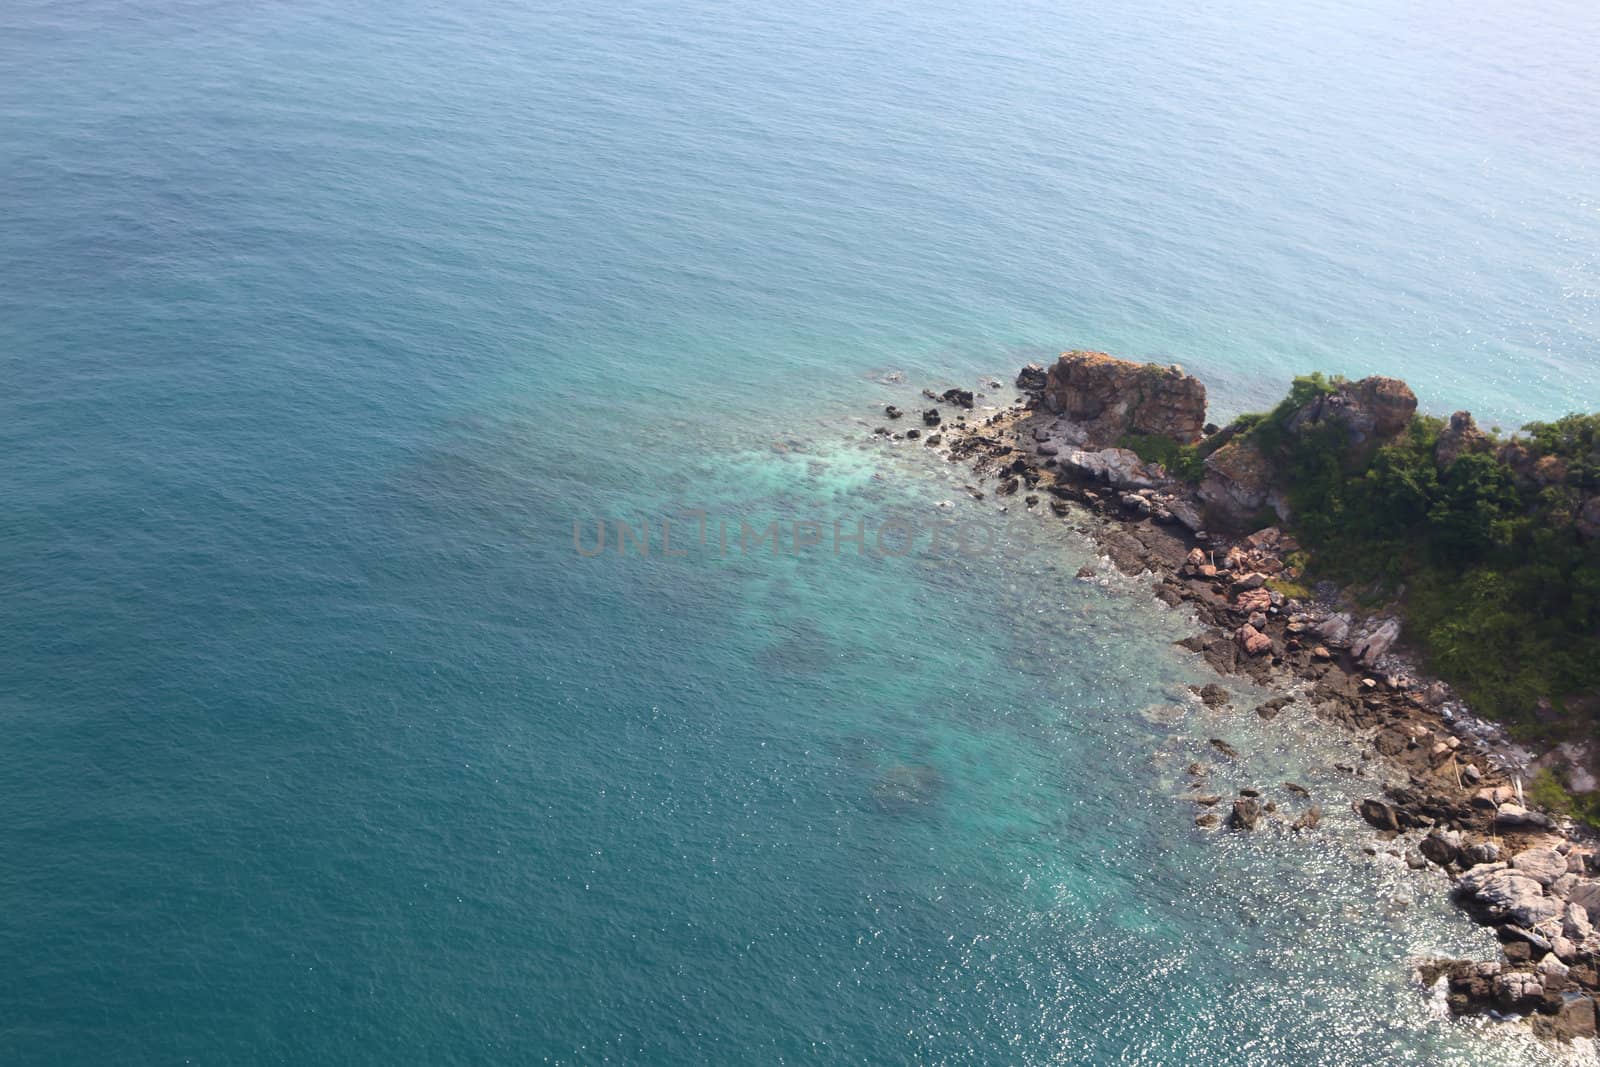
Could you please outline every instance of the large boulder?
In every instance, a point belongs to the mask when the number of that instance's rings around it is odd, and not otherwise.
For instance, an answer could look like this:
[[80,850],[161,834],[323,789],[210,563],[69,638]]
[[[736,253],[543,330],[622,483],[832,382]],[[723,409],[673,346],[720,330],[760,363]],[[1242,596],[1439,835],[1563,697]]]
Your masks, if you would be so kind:
[[1364,820],[1380,830],[1398,831],[1400,827],[1398,813],[1394,806],[1386,801],[1378,798],[1366,798],[1357,805],[1357,810]]
[[1015,380],[1015,387],[1026,392],[1035,393],[1043,390],[1047,381],[1047,375],[1044,367],[1036,363],[1029,363],[1020,370]]
[[1517,854],[1512,860],[1512,867],[1517,871],[1539,882],[1542,887],[1548,888],[1559,878],[1567,873],[1566,858],[1555,850],[1546,848],[1532,848]]
[[1400,622],[1396,619],[1389,619],[1383,623],[1370,634],[1358,642],[1352,650],[1359,661],[1368,666],[1374,665],[1393,645],[1398,638],[1400,631]]
[[1462,840],[1459,832],[1435,828],[1419,843],[1419,850],[1425,858],[1441,866],[1447,866],[1460,856]]
[[[1600,882],[1589,880],[1580,880],[1569,892],[1569,901],[1584,911],[1592,927],[1600,925]],[[1577,916],[1571,916],[1575,921]]]
[[1523,828],[1549,829],[1552,825],[1551,820],[1542,813],[1530,810],[1519,804],[1511,803],[1501,803],[1495,813],[1495,821],[1499,827],[1512,829]]
[[1534,1017],[1535,1032],[1547,1037],[1563,1041],[1594,1038],[1597,1032],[1597,1012],[1595,999],[1587,994],[1571,990],[1553,995],[1553,1001],[1544,1012]]
[[1118,359],[1101,352],[1073,351],[1065,353],[1048,370],[1043,391],[1045,405],[1071,422],[1087,444],[1110,444],[1127,434],[1162,435],[1188,445],[1199,441],[1205,422],[1206,392],[1204,384],[1178,367],[1136,363]]
[[1342,647],[1348,644],[1352,623],[1351,616],[1347,613],[1337,613],[1327,617],[1315,626],[1315,632],[1329,644],[1338,647]]
[[1256,829],[1262,817],[1263,807],[1259,799],[1252,797],[1240,797],[1233,802],[1232,810],[1228,818],[1228,825],[1233,828],[1248,831]]
[[1230,442],[1207,457],[1197,495],[1212,520],[1222,527],[1240,529],[1252,526],[1270,509],[1281,519],[1289,518],[1289,509],[1275,482],[1275,471],[1272,464],[1252,439],[1242,438]]
[[1120,448],[1107,448],[1097,451],[1072,450],[1061,458],[1062,465],[1075,469],[1081,473],[1105,482],[1118,489],[1136,489],[1153,488],[1165,480],[1160,465],[1147,465],[1131,450]]
[[1531,928],[1542,922],[1559,917],[1565,912],[1561,902],[1546,896],[1539,882],[1517,870],[1507,869],[1502,863],[1474,867],[1461,877],[1460,888],[1491,913],[1505,916],[1524,928]]

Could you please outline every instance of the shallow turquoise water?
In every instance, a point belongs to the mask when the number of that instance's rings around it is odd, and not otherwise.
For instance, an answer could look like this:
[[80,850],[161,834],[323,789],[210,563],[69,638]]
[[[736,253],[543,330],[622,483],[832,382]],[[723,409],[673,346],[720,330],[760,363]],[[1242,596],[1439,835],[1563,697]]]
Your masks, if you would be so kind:
[[[1187,630],[1128,582],[1075,583],[1089,550],[1054,527],[968,500],[959,473],[865,440],[877,407],[1078,345],[1183,362],[1207,377],[1222,413],[1267,403],[1302,369],[1401,373],[1437,411],[1464,406],[1505,425],[1597,405],[1599,16],[1576,2],[1512,12],[1253,6],[1071,9],[1042,5],[392,5],[381,12],[313,1],[295,5],[15,3],[0,12],[0,381],[0,683],[0,959],[0,1059],[8,1062],[758,1062],[1499,1063],[1540,1053],[1442,1020],[1407,980],[1408,955],[1484,945],[1427,880],[1361,854],[1337,738],[1239,714],[1149,712],[1205,676],[1169,645]],[[997,549],[967,558],[750,552],[580,556],[572,524],[659,521],[686,508],[732,523],[986,521]],[[1217,735],[1247,750],[1219,784],[1303,779],[1332,814],[1327,834],[1303,841],[1195,836],[1180,773]]]

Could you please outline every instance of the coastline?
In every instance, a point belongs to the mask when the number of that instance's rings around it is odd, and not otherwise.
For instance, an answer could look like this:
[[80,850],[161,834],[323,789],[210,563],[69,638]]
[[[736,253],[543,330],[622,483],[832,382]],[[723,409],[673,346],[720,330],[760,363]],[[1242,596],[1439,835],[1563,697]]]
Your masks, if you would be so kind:
[[[1276,588],[1299,544],[1276,524],[1234,536],[1205,529],[1203,499],[1159,468],[1109,444],[1104,427],[1086,429],[1044,399],[1045,370],[1030,364],[1016,379],[1022,398],[979,419],[973,392],[922,390],[927,407],[903,435],[880,425],[873,435],[917,442],[931,456],[969,466],[985,483],[974,496],[994,495],[1056,517],[1087,538],[1126,576],[1149,575],[1155,598],[1193,611],[1201,632],[1180,642],[1225,679],[1237,676],[1278,695],[1253,709],[1268,721],[1293,701],[1360,740],[1365,759],[1387,769],[1396,782],[1357,803],[1356,811],[1373,829],[1376,844],[1453,882],[1453,900],[1475,920],[1493,929],[1503,948],[1497,960],[1417,960],[1417,978],[1430,990],[1443,983],[1452,1014],[1529,1019],[1540,1037],[1566,1041],[1596,1037],[1599,983],[1600,849],[1591,831],[1528,805],[1520,781],[1527,759],[1499,727],[1475,715],[1397,643],[1401,619],[1362,615],[1346,590],[1321,584],[1313,596],[1287,595]],[[1190,766],[1195,832],[1249,832],[1268,820],[1280,820],[1295,833],[1315,833],[1323,813],[1314,796],[1292,783],[1225,796],[1208,791],[1203,765]],[[1225,705],[1232,697],[1222,685],[1210,684],[1194,694],[1207,705]],[[914,414],[890,405],[884,411],[891,420]],[[1217,738],[1210,743],[1225,756],[1229,745]]]

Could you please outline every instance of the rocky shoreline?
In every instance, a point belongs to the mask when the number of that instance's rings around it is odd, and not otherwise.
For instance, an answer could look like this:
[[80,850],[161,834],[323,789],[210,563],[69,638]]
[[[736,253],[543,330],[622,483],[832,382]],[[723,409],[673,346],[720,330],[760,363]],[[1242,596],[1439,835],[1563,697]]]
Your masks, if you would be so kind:
[[[899,432],[880,426],[874,435],[915,441],[993,482],[973,491],[1057,516],[1091,538],[1123,574],[1152,576],[1154,595],[1171,606],[1192,608],[1203,631],[1181,643],[1225,676],[1240,676],[1281,695],[1254,709],[1269,720],[1293,700],[1362,738],[1369,757],[1393,770],[1396,782],[1357,804],[1357,813],[1414,868],[1430,867],[1454,881],[1453,897],[1475,920],[1493,928],[1504,949],[1497,960],[1424,960],[1418,976],[1429,989],[1443,981],[1452,1013],[1528,1018],[1539,1035],[1559,1040],[1594,1039],[1600,1024],[1600,851],[1592,836],[1529,805],[1522,796],[1518,753],[1494,726],[1473,716],[1442,682],[1428,678],[1400,648],[1401,618],[1363,616],[1340,590],[1321,586],[1314,597],[1286,595],[1299,547],[1292,535],[1274,524],[1246,531],[1240,519],[1259,514],[1267,492],[1239,493],[1251,473],[1226,467],[1195,489],[1115,443],[1131,434],[1159,434],[1185,444],[1219,431],[1204,423],[1205,387],[1179,368],[1124,362],[1099,353],[1072,352],[1050,368],[1028,365],[1015,379],[1021,400],[979,419],[972,391],[924,389],[918,427]],[[1282,820],[1295,832],[1315,832],[1323,812],[1304,788],[1284,786],[1278,799],[1247,788],[1231,799],[1207,791],[1202,765],[1190,766],[1197,828],[1249,833],[1265,820]],[[1408,389],[1391,379],[1364,379],[1332,398],[1333,408],[1311,416],[1347,418],[1353,440],[1367,440],[1416,407]],[[1196,696],[1214,706],[1231,699],[1220,685],[1207,685]],[[906,414],[891,404],[884,412],[892,421]]]

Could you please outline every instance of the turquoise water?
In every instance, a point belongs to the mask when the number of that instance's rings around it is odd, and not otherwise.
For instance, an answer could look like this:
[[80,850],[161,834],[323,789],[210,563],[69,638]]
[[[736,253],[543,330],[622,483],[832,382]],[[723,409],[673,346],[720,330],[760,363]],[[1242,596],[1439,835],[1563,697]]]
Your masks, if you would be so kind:
[[[1206,377],[1222,414],[1268,403],[1303,369],[1402,374],[1437,412],[1464,406],[1504,426],[1598,405],[1600,324],[1600,12],[1576,1],[1505,10],[1387,6],[946,4],[264,5],[17,1],[0,10],[0,500],[0,1062],[535,1062],[1500,1063],[1544,1058],[1514,1036],[1447,1022],[1406,976],[1411,954],[1487,948],[1429,880],[1361,852],[1339,737],[1182,700],[1204,673],[1169,645],[1188,629],[1129,581],[1073,582],[1091,551],[1051,523],[969,500],[959,472],[866,439],[878,408],[1077,345],[1184,363]],[[658,525],[686,508],[720,522],[985,522],[997,543],[977,555],[735,552],[582,557],[572,535],[600,518]],[[1327,832],[1309,839],[1196,835],[1182,771],[1218,735],[1246,751],[1217,785],[1303,780],[1330,814]]]

